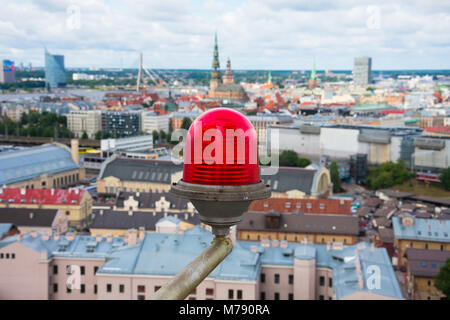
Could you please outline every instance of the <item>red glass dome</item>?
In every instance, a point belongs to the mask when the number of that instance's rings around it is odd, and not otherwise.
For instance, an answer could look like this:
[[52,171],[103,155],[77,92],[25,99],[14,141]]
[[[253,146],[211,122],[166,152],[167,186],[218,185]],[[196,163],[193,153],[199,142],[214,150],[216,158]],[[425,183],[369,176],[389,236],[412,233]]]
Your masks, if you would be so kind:
[[204,113],[195,120],[189,128],[185,151],[183,181],[196,184],[213,185],[248,185],[260,182],[256,131],[248,119],[240,113],[234,110],[226,108],[216,108]]

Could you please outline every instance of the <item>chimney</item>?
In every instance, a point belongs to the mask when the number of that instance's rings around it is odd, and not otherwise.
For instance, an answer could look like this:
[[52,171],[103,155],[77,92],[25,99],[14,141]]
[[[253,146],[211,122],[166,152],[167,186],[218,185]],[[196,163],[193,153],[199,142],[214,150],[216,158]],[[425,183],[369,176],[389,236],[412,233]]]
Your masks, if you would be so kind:
[[128,213],[129,216],[133,216],[133,210],[129,210]]
[[26,195],[26,188],[21,188],[20,191],[21,195]]
[[156,216],[156,211],[153,211],[153,216]]
[[113,236],[112,235],[111,233],[108,233],[106,237],[107,237],[107,242],[111,243],[112,241]]
[[130,229],[128,232],[128,244],[131,245],[136,245],[137,243],[137,230],[135,229]]
[[66,235],[66,240],[69,241],[73,241],[74,239],[74,233],[70,232],[69,231]]
[[30,233],[33,238],[37,238],[38,236],[38,232],[35,230],[31,230],[31,232]]
[[188,215],[186,212],[184,215],[184,220],[188,220]]
[[139,227],[139,239],[141,243],[144,241],[145,235],[145,227]]
[[101,233],[97,233],[96,236],[96,242],[101,242],[103,238]]
[[103,209],[100,209],[99,213],[102,217],[103,213]]
[[42,234],[42,238],[44,241],[48,241],[50,238],[50,233],[46,231]]
[[33,219],[34,215],[33,211],[32,213],[31,211],[29,214],[29,219]]
[[328,252],[329,250],[330,252],[331,247],[330,242],[327,242],[326,248]]
[[164,212],[164,217],[167,217],[167,212]]
[[72,159],[78,166],[79,164],[79,143],[78,139],[71,139],[71,153]]

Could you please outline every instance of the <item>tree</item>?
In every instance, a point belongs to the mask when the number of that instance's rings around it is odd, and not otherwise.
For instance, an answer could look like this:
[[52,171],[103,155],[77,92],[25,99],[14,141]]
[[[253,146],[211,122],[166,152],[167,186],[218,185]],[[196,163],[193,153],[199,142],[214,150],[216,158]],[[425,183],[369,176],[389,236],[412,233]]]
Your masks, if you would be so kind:
[[165,132],[162,130],[160,130],[159,135],[159,136],[161,140],[165,140],[167,136]]
[[341,191],[342,190],[341,185],[341,181],[339,173],[338,166],[336,162],[332,162],[330,166],[330,172],[331,180],[333,184],[333,192],[335,192],[336,193]]
[[153,143],[157,143],[156,142],[159,138],[159,134],[157,130],[153,130],[152,134],[153,136]]
[[95,137],[96,140],[101,140],[103,137],[103,132],[100,130],[96,132]]
[[86,132],[83,132],[82,137],[81,135],[81,139],[88,139],[89,138]]
[[406,180],[412,177],[411,173],[406,170],[402,161],[395,163],[390,161],[381,164],[375,169],[371,170],[366,181],[367,186],[371,189],[374,190],[386,188],[389,188],[395,185],[400,185]]
[[282,152],[279,159],[279,162],[281,166],[296,167],[298,163],[298,156],[296,152],[291,150],[286,150]]
[[297,167],[304,168],[310,165],[311,163],[312,162],[308,159],[306,158],[298,158],[297,165]]
[[184,117],[182,121],[181,129],[182,128],[186,130],[188,130],[192,123],[192,120],[190,118],[186,117]]
[[446,296],[448,300],[450,296],[450,259],[447,259],[446,263],[442,266],[439,273],[435,278],[435,287],[441,291]]
[[450,167],[449,167],[443,171],[441,175],[440,174],[441,185],[445,190],[450,191]]

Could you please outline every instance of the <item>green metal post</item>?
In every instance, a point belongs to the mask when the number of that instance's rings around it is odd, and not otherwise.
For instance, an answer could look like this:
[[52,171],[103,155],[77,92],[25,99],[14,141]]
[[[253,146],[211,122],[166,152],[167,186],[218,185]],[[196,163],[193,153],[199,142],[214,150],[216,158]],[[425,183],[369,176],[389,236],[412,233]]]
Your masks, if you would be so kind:
[[229,238],[221,236],[216,236],[209,247],[202,252],[199,256],[188,265],[177,275],[156,292],[151,298],[151,300],[184,300],[217,266],[232,252],[232,243]]

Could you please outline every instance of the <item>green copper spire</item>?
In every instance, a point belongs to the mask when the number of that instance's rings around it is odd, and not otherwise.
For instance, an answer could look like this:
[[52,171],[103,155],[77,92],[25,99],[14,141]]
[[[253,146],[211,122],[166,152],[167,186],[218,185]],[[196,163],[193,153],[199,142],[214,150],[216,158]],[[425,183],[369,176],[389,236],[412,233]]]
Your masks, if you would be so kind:
[[312,70],[310,79],[313,80],[317,79],[316,78],[316,67],[315,62],[315,58],[314,56],[313,64],[313,68]]
[[217,31],[215,34],[215,41],[213,57],[212,68],[216,71],[220,68],[219,57],[218,44],[217,35]]

